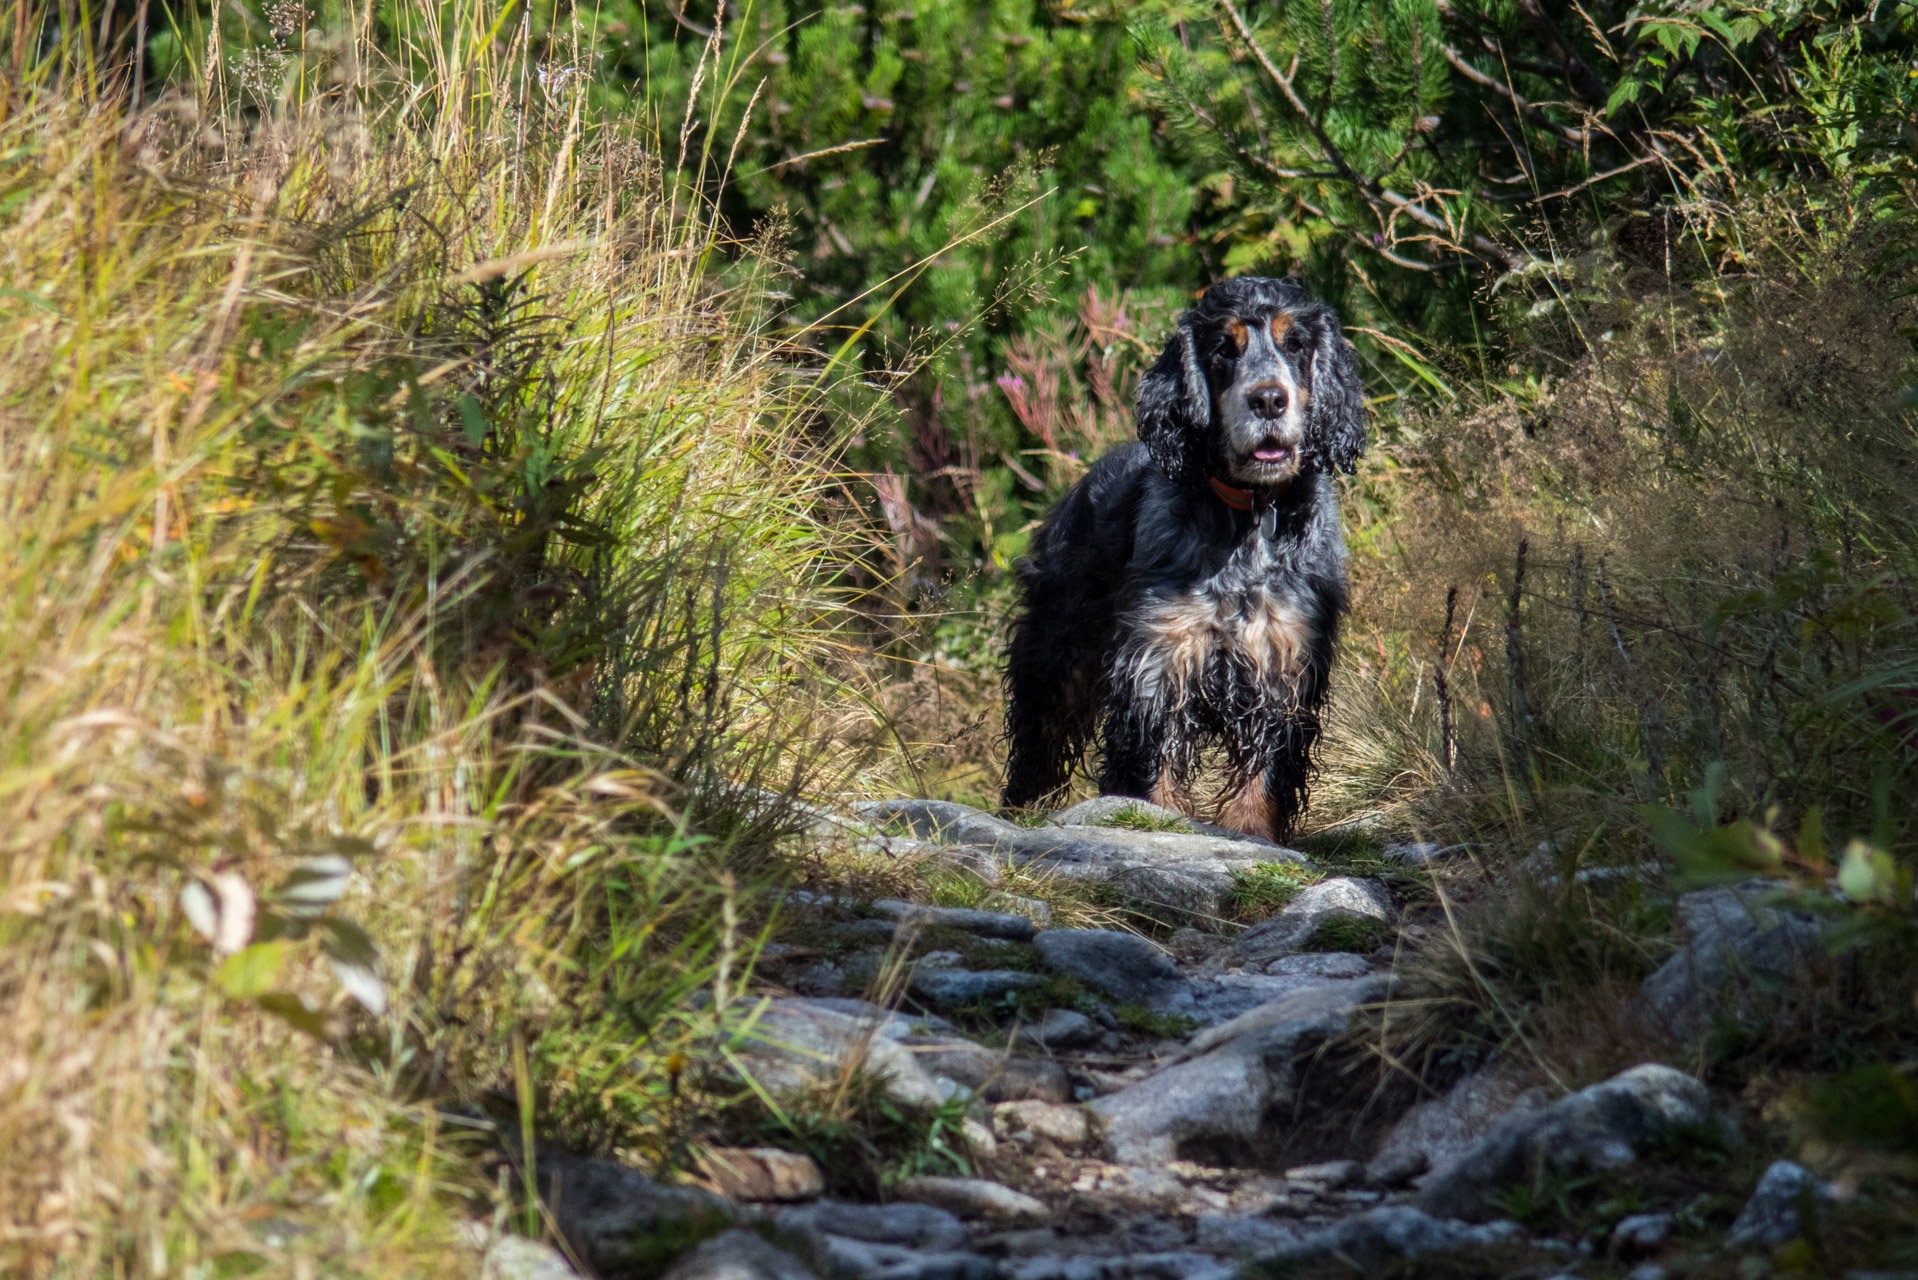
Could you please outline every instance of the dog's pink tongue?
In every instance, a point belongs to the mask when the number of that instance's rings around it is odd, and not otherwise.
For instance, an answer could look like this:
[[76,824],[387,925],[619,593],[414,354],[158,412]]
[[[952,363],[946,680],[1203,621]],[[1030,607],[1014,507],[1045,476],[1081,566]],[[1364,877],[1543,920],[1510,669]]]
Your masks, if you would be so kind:
[[1290,451],[1286,447],[1268,446],[1255,449],[1254,454],[1255,459],[1262,462],[1275,462],[1284,460]]

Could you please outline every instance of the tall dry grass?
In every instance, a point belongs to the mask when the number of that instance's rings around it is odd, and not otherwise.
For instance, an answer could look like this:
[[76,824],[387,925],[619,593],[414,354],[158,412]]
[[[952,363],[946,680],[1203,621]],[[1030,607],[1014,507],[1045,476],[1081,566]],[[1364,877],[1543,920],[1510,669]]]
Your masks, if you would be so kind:
[[476,4],[275,18],[239,58],[213,34],[167,93],[129,112],[123,83],[49,17],[50,44],[7,50],[0,148],[0,912],[0,1270],[12,1275],[417,1274],[445,1268],[458,1218],[525,1207],[519,1185],[492,1185],[482,1156],[526,1122],[617,1104],[620,1140],[639,1155],[670,1155],[679,1064],[718,1052],[750,951],[728,858],[789,825],[779,798],[843,770],[858,746],[839,677],[830,573],[846,546],[808,384],[781,355],[760,302],[779,276],[774,247],[726,245],[710,206],[664,175],[723,171],[726,156],[674,156],[675,142],[596,118],[558,43],[503,7]]
[[[1579,1085],[1649,1057],[1664,1057],[1739,1090],[1769,1075],[1907,1058],[1918,1038],[1905,944],[1866,921],[1834,937],[1836,980],[1781,996],[1761,1032],[1727,1019],[1698,1043],[1668,1044],[1632,1012],[1638,985],[1680,942],[1671,903],[1700,879],[1783,872],[1760,855],[1709,862],[1655,839],[1648,806],[1673,805],[1726,832],[1771,828],[1791,847],[1807,820],[1834,852],[1855,838],[1884,853],[1886,869],[1910,865],[1909,807],[1884,801],[1908,790],[1914,773],[1910,677],[1918,545],[1907,481],[1917,463],[1908,196],[1841,181],[1615,220],[1555,257],[1549,279],[1510,304],[1515,371],[1469,396],[1397,417],[1356,493],[1371,552],[1358,560],[1354,635],[1325,755],[1333,813],[1382,812],[1392,828],[1471,846],[1421,920],[1426,936],[1403,951],[1408,980],[1374,1031],[1380,1080],[1440,1085],[1494,1055],[1545,1084]],[[1816,909],[1910,918],[1889,879],[1882,904],[1852,889]],[[1826,895],[1835,860],[1800,886]]]

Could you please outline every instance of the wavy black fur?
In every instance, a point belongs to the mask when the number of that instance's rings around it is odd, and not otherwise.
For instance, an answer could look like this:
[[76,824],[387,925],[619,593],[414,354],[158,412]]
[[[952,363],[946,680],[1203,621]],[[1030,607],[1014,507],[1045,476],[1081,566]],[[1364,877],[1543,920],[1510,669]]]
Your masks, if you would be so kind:
[[[1138,389],[1139,441],[1102,457],[1046,517],[1018,574],[1022,597],[1004,666],[1009,754],[1003,800],[1007,806],[1026,806],[1060,793],[1096,738],[1101,739],[1100,789],[1106,794],[1187,796],[1202,749],[1221,746],[1232,784],[1262,777],[1265,836],[1284,836],[1304,810],[1341,618],[1346,608],[1345,556],[1332,471],[1350,471],[1367,444],[1362,392],[1351,350],[1331,309],[1312,301],[1290,280],[1242,278],[1215,284],[1186,315]],[[1256,642],[1255,619],[1297,619],[1299,660],[1276,669]],[[1236,510],[1212,490],[1212,476],[1256,497],[1255,511]],[[1206,656],[1196,665],[1177,666],[1195,634]],[[1159,622],[1207,618],[1203,628]],[[1267,506],[1271,537],[1258,527]]]

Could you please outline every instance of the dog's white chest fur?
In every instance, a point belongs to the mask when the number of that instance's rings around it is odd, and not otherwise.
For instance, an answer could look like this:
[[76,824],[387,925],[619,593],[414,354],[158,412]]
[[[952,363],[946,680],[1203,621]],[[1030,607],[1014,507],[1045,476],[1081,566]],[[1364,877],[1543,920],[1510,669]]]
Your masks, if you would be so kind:
[[1216,580],[1183,592],[1150,596],[1127,617],[1127,634],[1118,658],[1118,675],[1148,698],[1182,701],[1215,685],[1208,673],[1216,671],[1232,683],[1248,682],[1265,687],[1288,687],[1304,667],[1316,635],[1317,621],[1311,601],[1305,596],[1279,593],[1263,583],[1249,587]]

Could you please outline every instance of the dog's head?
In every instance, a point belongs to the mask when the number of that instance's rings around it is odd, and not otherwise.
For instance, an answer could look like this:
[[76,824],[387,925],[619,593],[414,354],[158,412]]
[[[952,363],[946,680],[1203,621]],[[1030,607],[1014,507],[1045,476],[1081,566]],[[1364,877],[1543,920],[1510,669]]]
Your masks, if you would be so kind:
[[1137,429],[1156,464],[1178,484],[1201,484],[1211,476],[1238,487],[1269,491],[1285,487],[1305,470],[1352,470],[1367,444],[1362,390],[1351,348],[1331,307],[1309,300],[1295,281],[1244,277],[1217,283],[1183,317],[1159,359],[1140,382]]

